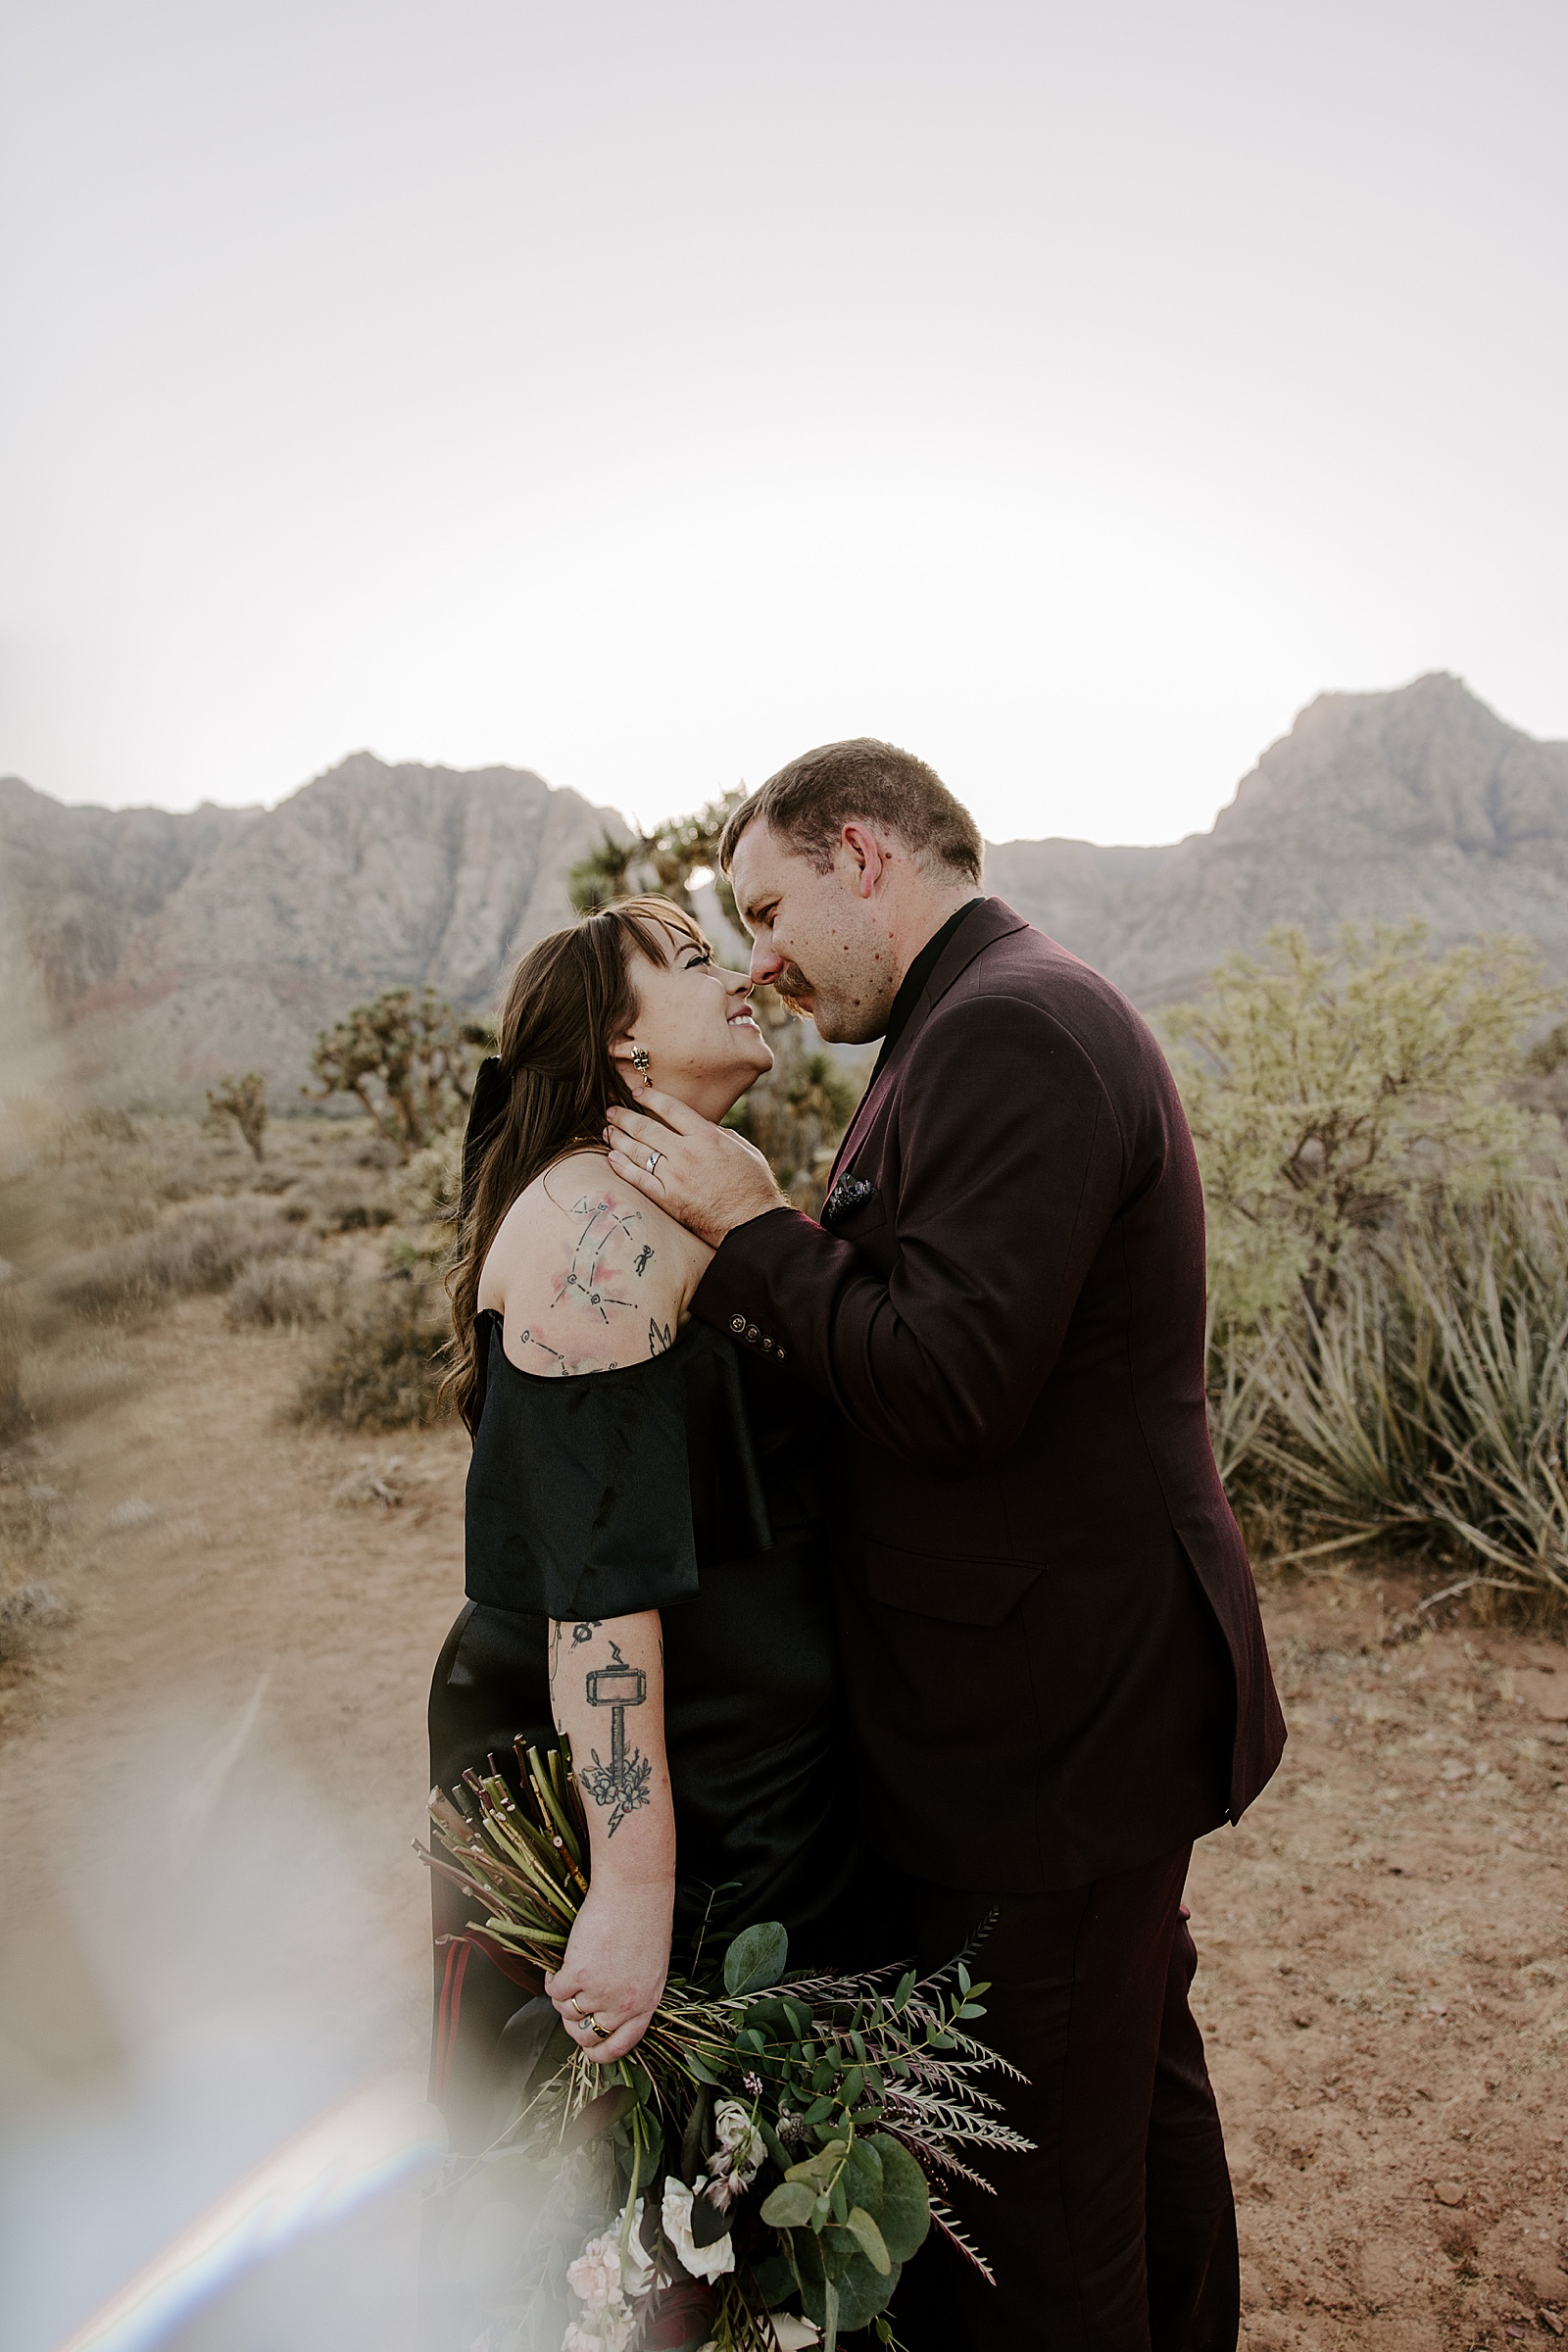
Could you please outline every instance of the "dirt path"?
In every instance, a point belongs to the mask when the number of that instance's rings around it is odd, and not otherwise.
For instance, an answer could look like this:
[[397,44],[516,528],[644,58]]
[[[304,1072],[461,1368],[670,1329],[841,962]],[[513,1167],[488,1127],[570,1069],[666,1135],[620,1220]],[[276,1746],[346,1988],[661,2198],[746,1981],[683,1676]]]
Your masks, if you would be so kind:
[[[291,1428],[276,1417],[309,1344],[280,1335],[236,1336],[200,1300],[125,1342],[138,1383],[125,1399],[62,1438],[42,1471],[74,1497],[75,1625],[0,1695],[0,1798],[8,1923],[0,1938],[0,2120],[30,2129],[26,2180],[38,2175],[39,2117],[85,2116],[60,2161],[76,2183],[105,2114],[137,2116],[147,2189],[118,2227],[110,2208],[65,2282],[38,2284],[20,2342],[44,2341],[107,2280],[339,2082],[422,2059],[427,1978],[425,1886],[408,1844],[423,1814],[423,1704],[431,1660],[461,1596],[462,1442],[451,1431],[373,1444]],[[1241,1830],[1200,1850],[1190,1895],[1203,1964],[1197,1990],[1233,2150],[1243,2231],[1249,2345],[1396,2352],[1554,2338],[1568,2319],[1568,1650],[1509,1635],[1450,1632],[1390,1642],[1389,1614],[1410,1596],[1348,1576],[1275,1595],[1268,1614],[1295,1736],[1284,1772]],[[404,1501],[333,1500],[369,1454]]]

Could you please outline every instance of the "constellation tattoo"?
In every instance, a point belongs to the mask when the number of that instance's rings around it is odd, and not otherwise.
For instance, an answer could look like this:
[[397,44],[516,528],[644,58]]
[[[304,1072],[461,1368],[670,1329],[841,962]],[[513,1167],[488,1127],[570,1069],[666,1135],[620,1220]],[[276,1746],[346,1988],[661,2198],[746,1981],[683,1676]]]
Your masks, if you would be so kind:
[[574,1203],[572,1214],[586,1219],[577,1237],[568,1267],[551,1305],[557,1307],[571,1295],[598,1313],[602,1321],[608,1324],[610,1306],[630,1306],[635,1302],[612,1295],[605,1284],[615,1277],[605,1255],[618,1233],[629,1242],[633,1239],[632,1227],[641,1220],[638,1212],[617,1211],[607,1199],[594,1201],[584,1197]]
[[519,1345],[523,1347],[531,1346],[550,1357],[560,1371],[565,1372],[565,1358],[562,1352],[552,1348],[545,1342],[534,1335],[530,1329],[524,1329],[519,1336]]
[[627,1664],[612,1638],[610,1642],[613,1663],[588,1672],[585,1678],[585,1692],[589,1705],[611,1707],[611,1756],[606,1764],[596,1748],[591,1750],[592,1767],[578,1772],[579,1785],[598,1806],[612,1808],[606,1834],[612,1838],[630,1812],[649,1804],[652,1764],[636,1747],[627,1748],[625,1722],[626,1709],[646,1703],[647,1678],[644,1670]]

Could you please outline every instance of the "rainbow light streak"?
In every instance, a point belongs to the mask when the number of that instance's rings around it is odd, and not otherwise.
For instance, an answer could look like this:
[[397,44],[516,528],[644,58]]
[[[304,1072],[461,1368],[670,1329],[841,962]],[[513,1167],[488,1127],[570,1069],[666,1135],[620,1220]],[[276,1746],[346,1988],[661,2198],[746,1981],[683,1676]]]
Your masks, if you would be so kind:
[[333,2223],[403,2178],[439,2160],[447,2144],[439,2112],[426,2104],[418,2078],[401,2075],[377,2079],[327,2111],[265,2161],[157,2255],[86,2322],[59,2344],[56,2352],[142,2352],[160,2342],[246,2270],[310,2232]]

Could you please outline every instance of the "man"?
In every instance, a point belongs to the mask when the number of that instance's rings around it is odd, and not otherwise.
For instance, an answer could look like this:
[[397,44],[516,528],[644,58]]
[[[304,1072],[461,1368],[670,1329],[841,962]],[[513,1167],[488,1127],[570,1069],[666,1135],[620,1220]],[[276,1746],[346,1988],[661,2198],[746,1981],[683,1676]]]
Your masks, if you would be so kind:
[[985,2033],[1029,2081],[1005,2086],[1008,2116],[1036,2149],[987,2164],[996,2197],[954,2189],[952,2206],[996,2272],[994,2287],[948,2249],[917,2258],[896,2303],[901,2339],[923,2350],[1230,2352],[1240,2324],[1235,2221],[1220,2127],[1187,1995],[1196,1962],[1181,1898],[1192,1840],[1240,1814],[1274,1771],[1284,1740],[1249,1562],[1212,1461],[1204,1416],[1204,1226],[1196,1157],[1172,1078],[1152,1035],[1116,990],[980,888],[982,843],[971,818],[923,761],[864,739],[797,759],[734,812],[719,852],[755,945],[751,968],[837,1041],[885,1040],[877,1068],[840,1152],[819,1226],[784,1204],[760,1155],[656,1093],[639,1112],[612,1112],[612,1165],[717,1248],[693,1310],[757,1350],[785,1359],[835,1402],[850,1437],[840,1617],[870,1839],[912,1881],[921,1960],[939,1962],[992,1919],[973,1970],[991,1981]]

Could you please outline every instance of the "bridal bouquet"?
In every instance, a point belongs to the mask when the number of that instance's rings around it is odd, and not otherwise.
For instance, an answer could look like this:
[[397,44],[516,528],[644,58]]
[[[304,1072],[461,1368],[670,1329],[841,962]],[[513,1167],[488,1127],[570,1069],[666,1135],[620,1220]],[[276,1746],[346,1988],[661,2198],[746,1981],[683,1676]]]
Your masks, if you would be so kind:
[[462,1885],[482,1912],[469,1935],[515,1978],[541,1984],[502,2036],[503,2084],[494,2143],[477,2161],[454,2160],[447,2262],[487,2315],[471,2352],[788,2352],[865,2329],[884,2346],[896,2343],[885,2310],[902,2269],[934,2224],[989,2277],[985,2261],[936,2192],[944,2175],[979,2181],[961,2149],[1024,2150],[978,2080],[1012,2070],[962,2029],[985,2012],[963,1958],[923,1983],[910,1971],[786,1981],[787,1936],[777,1922],[752,1925],[730,1943],[713,1977],[672,1978],[637,2050],[605,2067],[585,2059],[542,1995],[542,1973],[558,1968],[587,1884],[588,1838],[565,1742],[550,1751],[518,1747],[523,1803],[498,1772],[466,1775],[466,1805],[433,1791],[429,1805],[443,1854],[423,1858]]

